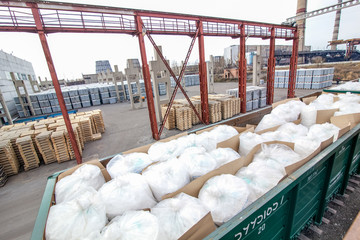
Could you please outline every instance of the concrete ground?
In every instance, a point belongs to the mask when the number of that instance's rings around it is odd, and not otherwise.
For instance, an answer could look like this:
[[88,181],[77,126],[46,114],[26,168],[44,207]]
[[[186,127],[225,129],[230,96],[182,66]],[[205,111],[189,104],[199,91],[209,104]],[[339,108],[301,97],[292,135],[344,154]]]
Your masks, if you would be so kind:
[[[76,161],[70,161],[61,164],[55,163],[47,165],[42,165],[38,168],[27,172],[22,172],[15,176],[10,177],[6,185],[0,189],[0,239],[9,240],[14,239],[18,240],[29,239],[31,234],[46,184],[47,177],[54,173],[71,167],[76,165]],[[102,139],[97,141],[86,143],[83,153],[83,161],[87,161],[96,158],[101,158],[153,142],[150,129],[148,112],[146,107],[136,110],[130,110],[130,103],[117,103],[119,104],[105,105],[83,109],[79,111],[87,111],[98,108],[102,110],[106,128],[106,132],[102,135]],[[237,88],[237,82],[229,82],[227,83],[215,83],[215,93],[225,93],[226,89]],[[276,89],[274,102],[286,98],[287,89]],[[186,87],[187,94],[190,96],[199,95],[199,86]],[[165,138],[180,133],[180,130],[167,130],[165,128],[161,137]],[[296,90],[296,95],[301,96],[314,91],[312,90]],[[182,94],[178,93],[176,98],[183,98]],[[200,127],[203,125],[197,125],[192,128]]]

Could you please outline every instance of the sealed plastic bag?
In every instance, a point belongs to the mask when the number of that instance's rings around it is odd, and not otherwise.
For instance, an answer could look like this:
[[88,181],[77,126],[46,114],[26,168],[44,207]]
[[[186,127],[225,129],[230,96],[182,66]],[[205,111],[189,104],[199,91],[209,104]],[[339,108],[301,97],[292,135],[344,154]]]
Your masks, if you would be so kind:
[[146,167],[152,163],[152,161],[147,153],[131,153],[130,154],[124,155],[117,155],[109,161],[109,162],[106,167],[107,170],[112,178],[123,175],[127,173],[141,173],[142,170]]
[[183,151],[185,147],[188,147],[186,145],[182,144],[180,144],[184,142],[180,142],[177,140],[172,140],[168,142],[157,142],[151,145],[148,151],[148,153],[150,158],[153,162],[162,161],[166,161],[175,157],[179,156]]
[[240,142],[239,145],[239,152],[241,156],[245,156],[257,145],[263,142],[265,140],[261,137],[262,136],[255,133],[249,132],[248,132],[241,134],[239,137]]
[[253,162],[268,160],[272,160],[277,162],[283,166],[284,167],[288,166],[301,160],[301,156],[294,151],[289,147],[285,145],[281,144],[262,144],[260,150],[254,155]]
[[166,194],[174,192],[188,184],[190,181],[190,177],[188,172],[184,163],[175,158],[165,162],[161,162],[150,166],[144,170],[142,174],[145,178],[149,185],[155,197],[160,202],[162,198]]
[[133,240],[137,239],[150,240],[157,240],[159,230],[159,226],[157,217],[146,211],[129,211],[124,213],[124,215],[115,217],[101,232],[101,240]]
[[276,141],[280,141],[291,142],[292,140],[292,136],[289,134],[285,132],[275,131],[271,132],[267,132],[260,135],[263,140],[263,142]]
[[151,209],[151,213],[157,217],[160,226],[158,239],[165,240],[176,240],[179,238],[194,225],[204,217],[209,211],[201,202],[199,199],[195,198],[184,193],[181,193],[173,198],[166,199],[160,202],[155,206]]
[[330,123],[326,123],[322,124],[316,124],[309,128],[308,137],[313,139],[317,139],[316,138],[321,142],[322,142],[329,139],[329,138],[333,136],[333,141],[336,141],[338,137],[340,128]]
[[310,127],[315,124],[316,124],[317,114],[317,109],[313,106],[306,106],[302,109],[301,114],[301,124],[309,128]]
[[246,167],[241,168],[236,174],[236,176],[244,180],[249,186],[251,191],[253,191],[256,198],[258,198],[277,185],[280,180],[285,176],[285,171],[281,171],[271,165],[265,163],[269,162],[263,162],[259,161],[257,162],[252,162]]
[[216,138],[214,138],[213,134],[212,134],[209,132],[204,132],[198,135],[194,134],[195,136],[195,146],[198,147],[202,147],[206,149],[206,151],[210,152],[211,151],[215,149],[216,149],[217,143]]
[[142,175],[134,173],[129,173],[115,178],[105,184],[99,189],[99,193],[101,198],[105,204],[106,210],[107,215],[110,219],[127,211],[132,210],[140,210],[150,208],[156,204],[156,202],[153,196],[149,186],[145,179]]
[[255,132],[257,132],[274,127],[279,126],[286,123],[286,121],[278,116],[274,114],[268,114],[266,115],[265,115],[255,129]]
[[217,168],[217,163],[215,159],[208,153],[207,153],[205,148],[201,147],[192,147],[184,150],[184,152],[180,155],[179,160],[185,164],[186,168],[192,179],[194,179],[203,175]]
[[219,167],[230,162],[240,158],[240,154],[237,153],[237,152],[230,148],[218,148],[210,152],[210,155],[214,158],[217,163],[217,167]]
[[287,141],[292,142],[300,137],[305,136],[306,136],[308,132],[308,128],[301,124],[295,124],[291,122],[289,123],[287,123],[281,126],[277,129],[278,132],[282,132],[280,133],[286,135],[286,138],[282,138],[285,139],[280,141]]
[[230,138],[239,134],[237,130],[234,127],[226,125],[220,125],[208,132],[212,135],[213,139],[215,139],[216,143],[219,143],[226,140],[230,139]]
[[[282,104],[278,106],[272,110],[271,115],[272,115],[276,118],[284,120],[285,122],[289,122],[297,120],[301,111],[301,109],[306,105],[302,102],[293,100],[286,103]],[[273,126],[278,126],[276,125],[275,125]]]
[[99,167],[91,164],[85,164],[80,167],[72,174],[63,178],[56,184],[55,191],[55,198],[57,203],[60,203],[66,201],[72,200],[78,196],[82,193],[87,192],[89,188],[93,188],[97,191],[105,182],[104,177]]
[[198,197],[205,206],[210,209],[214,221],[217,225],[221,225],[233,217],[242,210],[248,205],[250,204],[249,197],[250,194],[249,189],[245,181],[233,175],[229,174],[221,174],[223,175],[216,176],[210,179],[204,184],[199,193]]
[[93,239],[91,236],[98,234],[107,222],[105,207],[98,194],[94,189],[85,193],[70,201],[69,201],[54,205],[50,208],[45,231],[46,240],[61,240],[65,239],[69,240],[88,239]]
[[308,156],[313,153],[316,149],[318,149],[321,143],[321,141],[317,138],[306,136],[305,136],[297,138],[294,142],[295,143],[294,147],[294,151],[300,155],[304,158]]

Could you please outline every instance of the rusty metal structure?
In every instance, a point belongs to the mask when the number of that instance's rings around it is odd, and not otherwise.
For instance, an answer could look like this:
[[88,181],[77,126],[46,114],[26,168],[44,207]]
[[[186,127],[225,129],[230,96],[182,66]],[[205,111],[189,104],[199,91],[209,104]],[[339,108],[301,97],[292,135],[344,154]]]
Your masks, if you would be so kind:
[[[153,139],[159,139],[168,114],[164,117],[159,132],[156,117],[149,68],[145,48],[145,35],[149,39],[177,83],[171,98],[167,113],[170,109],[177,90],[179,87],[196,114],[200,119],[200,115],[195,109],[180,83],[182,78],[189,58],[196,40],[198,40],[199,56],[199,67],[202,123],[209,124],[209,115],[204,37],[228,37],[240,39],[239,80],[239,89],[242,112],[246,112],[246,73],[245,42],[247,38],[260,38],[265,40],[270,39],[271,49],[268,68],[268,104],[272,103],[274,91],[274,74],[275,60],[274,56],[275,44],[275,39],[293,40],[293,49],[290,70],[288,97],[294,97],[295,82],[296,78],[298,37],[296,27],[281,25],[229,19],[161,12],[100,6],[50,2],[28,1],[0,1],[0,31],[37,33],[40,39],[59,102],[76,156],[77,162],[81,163],[81,158],[76,147],[75,140],[52,59],[50,49],[47,43],[46,34],[57,33],[109,33],[126,34],[137,36],[141,56],[143,75],[146,89],[147,103]],[[188,36],[192,38],[180,75],[176,77],[151,36],[156,35],[171,35]]]
[[353,38],[353,39],[329,41],[329,45],[331,46],[335,46],[343,44],[346,44],[346,53],[345,58],[348,59],[350,58],[354,51],[356,51],[356,45],[360,45],[360,38]]

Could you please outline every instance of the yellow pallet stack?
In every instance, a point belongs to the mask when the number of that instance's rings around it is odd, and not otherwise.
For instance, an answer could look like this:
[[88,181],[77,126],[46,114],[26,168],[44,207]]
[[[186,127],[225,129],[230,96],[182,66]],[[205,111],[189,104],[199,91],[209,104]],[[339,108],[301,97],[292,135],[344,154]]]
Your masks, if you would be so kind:
[[209,101],[209,119],[211,123],[215,123],[216,122],[221,121],[222,116],[221,109],[221,103],[217,101]]
[[59,163],[71,160],[68,152],[66,140],[64,135],[64,131],[56,131],[51,133],[51,141],[52,141],[58,163]]
[[176,126],[178,129],[183,131],[184,130],[190,129],[192,126],[192,109],[188,107],[179,107],[181,108],[176,108],[176,114],[175,112],[176,118]]
[[24,162],[24,170],[27,171],[31,169],[39,167],[39,163],[40,163],[38,156],[34,147],[33,142],[31,136],[23,136],[25,137],[21,137],[16,140],[16,143],[19,149],[21,155]]
[[56,162],[57,160],[53,146],[50,138],[52,133],[51,131],[44,131],[35,137],[37,138],[35,138],[37,146],[41,154],[45,164]]
[[95,127],[96,132],[94,133],[104,133],[105,131],[105,126],[101,110],[93,110],[92,112],[93,120]]
[[[173,107],[171,107],[166,121],[164,127],[170,130],[175,128],[176,126],[176,119],[175,108]],[[161,107],[162,118],[164,118],[165,115],[168,107],[167,106],[166,104]]]
[[19,171],[19,163],[16,157],[14,150],[12,149],[12,145],[9,139],[8,140],[4,140],[0,141],[0,165],[4,167],[3,168],[7,176],[9,176],[17,174]]

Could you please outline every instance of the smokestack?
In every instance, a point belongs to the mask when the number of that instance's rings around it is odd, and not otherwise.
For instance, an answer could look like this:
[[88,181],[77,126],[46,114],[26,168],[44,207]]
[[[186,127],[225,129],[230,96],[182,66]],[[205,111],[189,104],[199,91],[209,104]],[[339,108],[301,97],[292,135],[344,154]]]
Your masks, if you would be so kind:
[[[336,16],[334,26],[333,32],[332,41],[334,41],[338,40],[339,27],[341,14],[341,9],[340,9],[336,11]],[[337,45],[331,45],[331,50],[337,50]],[[342,1],[343,0],[338,0],[338,3],[341,3]]]
[[[303,51],[304,50],[305,42],[305,24],[306,20],[305,19],[297,21],[298,30],[299,42],[299,51]],[[307,5],[307,0],[298,0],[297,5],[297,10],[296,14],[297,16],[306,13]]]

